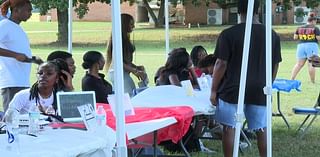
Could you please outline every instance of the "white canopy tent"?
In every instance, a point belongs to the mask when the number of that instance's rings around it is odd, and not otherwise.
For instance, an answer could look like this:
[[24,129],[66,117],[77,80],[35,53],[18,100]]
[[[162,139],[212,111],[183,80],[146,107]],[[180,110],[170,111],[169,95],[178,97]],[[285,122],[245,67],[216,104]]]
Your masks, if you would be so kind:
[[[117,153],[117,156],[125,157],[127,156],[127,152],[125,134],[125,120],[123,104],[124,88],[123,81],[118,81],[123,79],[122,47],[121,26],[121,20],[120,1],[112,0],[112,34],[114,34],[112,39],[114,44],[113,46],[113,55],[115,59],[115,82],[116,104],[119,104],[116,109],[117,145],[116,149]],[[249,0],[248,7],[246,22],[245,34],[245,38],[242,63],[241,72],[238,105],[239,103],[236,117],[237,121],[233,156],[236,157],[238,156],[238,152],[240,135],[240,131],[243,119],[243,109],[245,88],[247,71],[248,55],[249,51],[251,31],[254,0]],[[272,146],[271,121],[272,107],[271,100],[272,92],[271,55],[272,57],[271,50],[271,20],[272,2],[268,0],[266,2],[266,54],[266,86],[264,89],[267,98],[267,148],[268,146],[267,156],[270,157],[272,156]],[[73,7],[72,0],[69,0],[69,18],[68,45],[68,52],[72,54],[72,17]],[[165,0],[165,21],[166,43],[166,53],[169,54],[169,31],[168,8],[168,0]]]
[[[121,17],[120,2],[115,0],[111,1],[112,5],[112,34],[114,34],[112,38],[113,48],[113,54],[115,60],[114,64],[115,70],[114,76],[115,80],[114,84],[116,96],[116,104],[123,104],[124,90],[124,86],[123,81],[118,81],[123,79],[123,66],[122,57],[123,59],[122,52],[122,42],[121,30],[119,26],[121,26]],[[127,152],[125,134],[125,122],[124,109],[123,105],[116,105],[116,126],[117,130],[116,134],[117,138],[117,156],[123,157],[127,156]],[[73,4],[72,0],[69,0],[68,17],[68,52],[72,54],[72,22]],[[165,0],[165,17],[166,51],[167,55],[169,52],[169,31],[168,8],[168,0]]]
[[[116,0],[111,0],[112,8],[112,35],[113,33],[112,40],[113,46],[114,66],[115,70],[114,74],[115,80],[114,85],[116,100],[116,114],[116,139],[117,143],[116,148],[116,156],[121,157],[127,157],[127,151],[125,133],[125,117],[123,103],[124,92],[124,88],[123,79],[123,64],[122,60],[123,60],[122,52],[121,19],[120,2]],[[73,4],[72,0],[69,0],[69,6],[68,13],[69,11],[68,22],[68,52],[72,54],[72,22]]]
[[120,2],[116,0],[111,0],[112,6],[112,36],[113,50],[112,54],[114,57],[114,66],[115,70],[114,71],[115,77],[114,75],[115,80],[114,85],[116,100],[116,134],[117,143],[116,147],[116,151],[117,157],[126,157],[127,155],[127,151],[125,133],[125,118],[123,102],[124,95],[123,68],[122,44],[121,19]]
[[[254,0],[248,0],[248,5],[246,21],[244,44],[242,62],[241,70],[240,83],[239,93],[238,100],[238,105],[236,117],[236,127],[234,144],[233,157],[237,157],[239,152],[240,131],[242,127],[244,116],[243,110],[244,106],[244,99],[246,83],[247,72],[250,43],[251,32],[252,24],[253,12],[254,4]],[[271,43],[271,13],[272,5],[271,0],[266,0],[266,16],[267,14],[266,21],[266,87],[263,88],[264,92],[267,96],[267,152],[267,156],[270,157],[272,156],[272,137],[271,132],[272,124],[271,126],[272,106],[271,98],[272,94],[272,69],[271,56],[272,58]]]

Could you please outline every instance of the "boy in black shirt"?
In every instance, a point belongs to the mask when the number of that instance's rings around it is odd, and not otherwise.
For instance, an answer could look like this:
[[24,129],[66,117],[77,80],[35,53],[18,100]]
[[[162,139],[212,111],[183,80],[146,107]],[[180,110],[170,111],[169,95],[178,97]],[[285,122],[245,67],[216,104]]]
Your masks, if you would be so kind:
[[[217,106],[216,115],[216,120],[223,125],[223,136],[222,140],[224,153],[225,157],[231,157],[233,153],[233,147],[235,128],[236,124],[235,117],[239,92],[241,69],[245,30],[245,22],[247,10],[248,0],[238,1],[238,11],[241,17],[241,23],[227,29],[222,32],[219,36],[214,54],[217,58],[213,74],[213,81],[211,95],[210,99],[213,105]],[[263,88],[266,84],[266,64],[265,60],[266,56],[265,47],[265,26],[259,23],[257,16],[259,4],[259,0],[255,0],[253,21],[248,63],[245,97],[244,103],[245,107],[244,111],[248,124],[249,129],[256,131],[260,156],[266,156],[266,118],[267,114],[266,107],[266,97],[263,92]],[[272,32],[272,59],[273,79],[275,78],[277,71],[279,62],[281,62],[280,45],[280,37],[274,32]]]

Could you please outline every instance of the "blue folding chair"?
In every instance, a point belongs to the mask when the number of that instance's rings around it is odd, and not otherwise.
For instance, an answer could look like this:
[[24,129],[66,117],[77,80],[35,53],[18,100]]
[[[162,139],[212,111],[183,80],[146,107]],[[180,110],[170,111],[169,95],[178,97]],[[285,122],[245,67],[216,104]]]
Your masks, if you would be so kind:
[[295,90],[299,92],[300,92],[301,81],[297,80],[278,79],[277,79],[275,79],[273,83],[273,90],[277,91],[277,112],[272,114],[274,116],[278,117],[282,117],[289,130],[290,126],[287,120],[281,110],[280,105],[281,107],[280,98],[280,92],[285,92],[289,93],[291,90]]
[[[303,107],[299,107],[293,108],[293,112],[296,114],[298,114],[307,115],[303,122],[302,123],[297,130],[297,133],[301,132],[300,137],[301,139],[309,129],[310,127],[313,123],[317,117],[319,114],[320,116],[320,92],[319,95],[315,104],[314,107],[307,108]],[[312,117],[310,121],[309,122],[305,128],[305,125],[306,123],[310,117]]]

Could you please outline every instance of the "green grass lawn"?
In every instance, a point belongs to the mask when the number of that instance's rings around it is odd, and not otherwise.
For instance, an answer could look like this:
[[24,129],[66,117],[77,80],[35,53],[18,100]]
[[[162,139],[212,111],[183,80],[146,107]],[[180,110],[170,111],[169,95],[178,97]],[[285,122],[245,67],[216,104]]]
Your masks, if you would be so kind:
[[[304,118],[304,116],[294,115],[292,111],[292,107],[301,106],[310,107],[314,104],[319,92],[320,80],[320,76],[318,71],[316,78],[317,78],[316,84],[311,84],[307,73],[307,69],[305,66],[296,78],[302,82],[301,92],[292,91],[291,93],[281,93],[281,108],[291,126],[291,129],[287,129],[285,124],[280,117],[273,117],[273,156],[278,157],[290,157],[297,156],[312,157],[316,156],[320,153],[318,140],[320,136],[320,124],[316,122],[307,134],[303,139],[298,139],[295,134],[295,130]],[[73,22],[73,37],[74,45],[72,53],[76,61],[77,71],[73,83],[77,91],[80,90],[81,79],[85,72],[81,66],[83,52],[90,50],[97,50],[103,53],[106,51],[106,44],[111,32],[111,24],[102,22]],[[165,40],[164,29],[154,29],[144,23],[137,25],[132,37],[136,46],[136,52],[134,56],[134,63],[145,66],[150,79],[151,86],[153,86],[153,76],[158,67],[164,64],[165,58]],[[186,47],[189,53],[194,45],[202,45],[207,49],[208,53],[212,53],[214,49],[216,37],[226,26],[213,26],[215,27],[187,28],[174,28],[170,30],[170,48],[179,47]],[[51,22],[28,22],[21,24],[27,32],[31,43],[33,54],[42,57],[44,60],[50,52],[59,49],[65,50],[68,48],[51,45],[56,39],[57,28],[57,23]],[[282,78],[289,79],[291,74],[291,70],[295,62],[296,42],[285,41],[281,43],[282,47],[282,62],[279,69],[278,78]],[[201,157],[212,156],[223,156],[221,145],[221,141],[205,141],[205,144],[211,149],[217,151],[217,154],[209,155],[202,153],[196,153],[192,155]],[[293,34],[297,26],[292,25],[290,26],[275,26],[274,28],[278,33],[285,34]],[[258,156],[257,148],[254,141],[253,147],[245,151],[241,156],[246,157],[254,157]],[[33,83],[35,79],[36,66],[33,65],[31,79]],[[272,110],[276,110],[275,102]]]

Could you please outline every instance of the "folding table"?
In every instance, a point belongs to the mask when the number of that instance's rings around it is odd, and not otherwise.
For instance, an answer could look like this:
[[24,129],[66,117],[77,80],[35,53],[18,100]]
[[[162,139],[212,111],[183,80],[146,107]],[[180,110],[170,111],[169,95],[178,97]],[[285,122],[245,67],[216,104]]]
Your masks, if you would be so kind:
[[17,151],[11,151],[6,148],[7,144],[7,134],[0,134],[0,151],[1,157],[35,157],[39,156],[52,157],[106,157],[112,157],[112,150],[116,142],[115,133],[111,128],[105,128],[105,129],[95,132],[95,134],[85,131],[74,129],[48,129],[41,131],[37,137],[30,136],[25,134],[19,134],[19,143]]
[[[182,137],[186,134],[191,123],[194,113],[191,107],[185,106],[177,106],[175,107],[160,107],[156,108],[138,107],[135,108],[135,115],[129,115],[125,117],[126,125],[126,129],[128,144],[136,144],[139,146],[147,144],[152,144],[154,148],[154,155],[152,156],[157,156],[156,151],[157,144],[163,141],[170,140],[183,146],[181,142]],[[97,106],[103,106],[107,114],[107,125],[114,129],[115,129],[115,117],[112,112],[110,106],[106,104],[97,103]],[[185,156],[190,157],[189,153],[186,151],[184,151]]]

